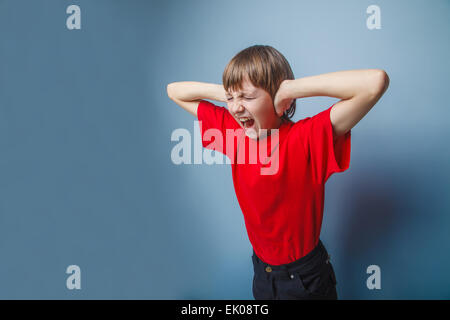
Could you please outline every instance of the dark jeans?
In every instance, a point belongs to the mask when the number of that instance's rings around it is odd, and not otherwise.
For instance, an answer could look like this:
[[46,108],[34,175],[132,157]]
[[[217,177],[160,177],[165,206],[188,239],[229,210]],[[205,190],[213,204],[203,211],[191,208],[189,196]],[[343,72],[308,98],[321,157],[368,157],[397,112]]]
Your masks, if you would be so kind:
[[329,300],[337,300],[336,281],[336,277],[327,252],[320,239],[318,245],[309,253],[305,256],[293,262],[287,264],[276,266],[270,265],[262,261],[256,255],[254,251],[252,257],[254,269],[253,288],[253,295],[256,300],[308,300],[312,299]]

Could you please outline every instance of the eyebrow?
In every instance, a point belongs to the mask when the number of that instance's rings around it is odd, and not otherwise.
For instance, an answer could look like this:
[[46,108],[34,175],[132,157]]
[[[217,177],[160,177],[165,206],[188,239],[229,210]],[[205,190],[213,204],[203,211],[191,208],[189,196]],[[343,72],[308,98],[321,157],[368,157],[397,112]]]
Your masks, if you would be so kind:
[[[244,95],[242,94],[248,95],[252,95],[256,93],[255,91],[243,91],[238,95]],[[226,95],[230,95],[229,92],[226,92]]]

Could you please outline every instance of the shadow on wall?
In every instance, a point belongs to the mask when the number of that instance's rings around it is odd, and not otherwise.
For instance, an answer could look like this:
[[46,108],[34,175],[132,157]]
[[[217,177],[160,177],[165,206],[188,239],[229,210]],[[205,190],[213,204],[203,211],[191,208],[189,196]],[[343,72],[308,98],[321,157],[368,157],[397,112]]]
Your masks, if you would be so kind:
[[[370,264],[376,264],[387,260],[387,253],[379,249],[387,249],[392,247],[399,230],[407,228],[413,223],[419,212],[407,209],[410,197],[419,196],[412,193],[405,193],[404,186],[412,184],[408,181],[408,174],[404,172],[400,174],[387,170],[379,171],[374,175],[361,174],[353,175],[359,179],[353,180],[351,202],[345,226],[339,235],[342,253],[346,257],[342,261],[340,278],[345,280],[345,286],[341,286],[342,291],[340,298],[344,299],[387,298],[387,293],[382,290],[373,291],[367,288],[366,281],[370,274],[365,273],[367,268]],[[380,268],[383,276],[384,263]],[[375,262],[373,256],[377,256]],[[395,270],[395,266],[389,270]]]

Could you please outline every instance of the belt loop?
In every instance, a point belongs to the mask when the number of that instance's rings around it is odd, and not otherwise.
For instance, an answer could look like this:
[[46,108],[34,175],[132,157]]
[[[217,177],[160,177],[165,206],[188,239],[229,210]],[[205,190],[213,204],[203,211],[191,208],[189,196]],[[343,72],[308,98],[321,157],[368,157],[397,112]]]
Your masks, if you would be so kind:
[[292,276],[291,272],[286,265],[283,265],[282,268],[285,273],[286,277],[288,277],[293,278],[290,276]]

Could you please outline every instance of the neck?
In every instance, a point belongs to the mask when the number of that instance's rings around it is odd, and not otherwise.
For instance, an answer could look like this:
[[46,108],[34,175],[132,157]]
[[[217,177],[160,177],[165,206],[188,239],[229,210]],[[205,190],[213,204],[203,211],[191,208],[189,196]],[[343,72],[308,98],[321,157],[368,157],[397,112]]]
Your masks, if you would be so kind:
[[277,117],[276,127],[274,127],[279,129],[281,126],[285,121],[283,118],[279,117]]
[[267,130],[267,136],[270,136],[272,132],[270,132],[274,129],[280,129],[281,125],[286,121],[283,118],[279,117],[277,117],[276,123],[274,125],[271,129]]

